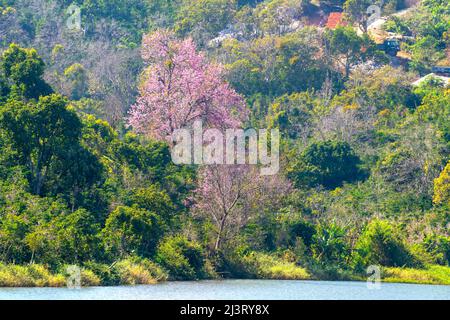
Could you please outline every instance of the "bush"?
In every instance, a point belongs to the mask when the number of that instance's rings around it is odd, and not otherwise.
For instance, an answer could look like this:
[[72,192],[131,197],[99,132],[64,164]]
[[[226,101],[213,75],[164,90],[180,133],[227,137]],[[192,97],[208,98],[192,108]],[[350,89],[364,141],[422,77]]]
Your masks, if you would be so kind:
[[379,265],[391,267],[418,266],[418,262],[413,257],[403,242],[394,226],[387,221],[377,219],[369,223],[366,227],[363,233],[357,241],[356,248],[357,255],[355,260],[358,267],[364,267],[370,265]]
[[170,222],[173,214],[176,210],[174,205],[171,200],[169,196],[165,191],[161,190],[155,185],[151,185],[150,187],[146,188],[142,188],[135,191],[131,194],[128,200],[130,206],[134,205],[142,209],[154,212],[158,214],[166,223]]
[[25,242],[30,249],[34,254],[34,259],[38,262],[56,266],[62,262],[70,264],[78,264],[83,261],[95,258],[99,254],[100,241],[98,237],[99,227],[95,220],[93,214],[83,209],[79,209],[71,213],[60,214],[46,223],[40,223],[29,233],[25,237]]
[[[8,265],[0,264],[0,287],[65,287],[67,284],[67,274],[65,266],[61,266],[61,272],[57,273],[53,273],[45,266],[37,264],[33,264],[24,266],[18,265]],[[97,286],[101,284],[101,280],[93,271],[86,269],[81,269],[81,285],[85,287]]]
[[249,249],[246,245],[242,245],[237,247],[226,247],[222,249],[218,256],[215,257],[215,263],[217,272],[226,278],[252,279],[257,277],[257,271],[256,267],[254,263],[250,263],[245,257],[252,252]]
[[103,286],[110,286],[119,285],[120,283],[120,276],[116,268],[106,264],[98,263],[91,261],[84,263],[85,268],[92,271],[93,273],[99,277]]
[[250,250],[247,246],[241,246],[222,250],[222,255],[217,262],[217,268],[225,276],[231,278],[258,279],[271,279],[294,280],[300,280],[311,279],[309,272],[304,268],[296,264],[297,257],[292,250],[287,250],[274,254],[264,253]]
[[77,269],[79,268],[80,285],[83,287],[87,287],[98,286],[102,284],[101,278],[91,270],[86,268],[80,267],[76,265],[60,265],[58,269],[59,273],[63,275],[65,279],[65,285],[71,282],[71,278],[77,276]]
[[290,231],[291,239],[290,243],[295,246],[297,243],[299,238],[301,238],[305,246],[309,247],[312,245],[314,236],[315,236],[316,231],[313,225],[306,221],[302,220],[296,222],[291,225],[290,226]]
[[119,261],[111,265],[103,264],[90,261],[85,263],[84,267],[81,271],[82,286],[96,286],[100,284],[104,286],[129,285],[150,284],[154,284],[160,281],[165,281],[167,278],[167,274],[162,269],[162,268],[150,260],[136,257],[130,257],[130,258]]
[[351,281],[360,280],[353,274],[351,270],[345,268],[338,265],[332,264],[328,264],[318,263],[313,261],[307,265],[307,269],[314,279],[333,281]]
[[435,179],[434,184],[434,197],[433,199],[434,203],[438,204],[448,205],[450,208],[450,160],[449,162],[442,172],[439,177]]
[[200,245],[182,236],[179,235],[166,238],[159,244],[156,257],[158,262],[169,271],[170,278],[174,280],[187,280],[200,279],[205,277],[205,257],[202,249]]
[[422,244],[422,246],[425,250],[430,256],[432,260],[431,263],[435,264],[444,265],[450,265],[450,237],[447,237],[435,235],[429,235],[431,236],[426,236]]
[[427,268],[422,270],[418,269],[400,268],[383,268],[381,273],[384,282],[405,283],[429,284],[440,285],[450,285],[450,267],[438,266],[431,266]]
[[273,237],[275,240],[275,247],[292,248],[296,247],[299,241],[302,241],[308,251],[313,241],[313,237],[316,231],[314,225],[306,220],[300,216],[288,214],[281,214],[275,223],[274,231],[271,232],[274,233]]
[[136,258],[129,258],[129,259],[118,261],[113,267],[114,271],[113,272],[118,274],[120,284],[123,285],[154,284],[160,281],[165,281],[167,278],[167,274],[157,265],[151,261],[146,259]]
[[316,233],[313,238],[312,250],[315,260],[320,263],[329,263],[339,265],[344,265],[349,255],[349,249],[345,237],[345,230],[333,224],[328,225],[318,225]]
[[133,207],[128,207],[120,206],[113,211],[108,218],[103,232],[106,250],[113,256],[119,256],[123,257],[135,253],[143,257],[149,257],[154,254],[158,241],[162,233],[162,225],[158,216],[151,212],[141,209]]
[[45,266],[33,264],[25,266],[15,265],[8,265],[0,264],[0,287],[62,287],[66,285],[66,281],[64,276],[60,274],[52,274]]
[[327,141],[313,144],[304,150],[299,159],[288,171],[289,177],[294,183],[297,188],[311,188],[321,186],[327,189],[334,189],[343,185],[344,182],[354,182],[363,179],[366,175],[360,168],[361,160],[355,153],[349,144],[345,142],[335,141]]
[[252,252],[244,258],[247,264],[253,265],[252,269],[254,269],[258,278],[269,279],[294,280],[303,280],[310,279],[311,277],[307,270],[299,266],[292,262],[284,260],[275,256],[269,255],[268,254]]
[[82,269],[81,272],[81,285],[84,287],[98,286],[101,284],[101,280],[93,271],[86,269]]

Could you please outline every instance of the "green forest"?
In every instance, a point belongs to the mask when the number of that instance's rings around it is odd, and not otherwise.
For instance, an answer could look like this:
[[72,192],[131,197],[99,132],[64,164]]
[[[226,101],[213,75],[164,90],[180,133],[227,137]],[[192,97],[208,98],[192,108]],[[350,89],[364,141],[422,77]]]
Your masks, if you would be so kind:
[[[0,0],[0,287],[66,286],[69,266],[79,266],[83,286],[152,284],[160,281],[214,279],[367,280],[367,267],[380,266],[382,281],[450,285],[450,88],[443,78],[431,76],[415,83],[440,67],[450,67],[450,3],[446,0],[373,0],[23,0]],[[200,110],[195,116],[219,125],[239,122],[243,128],[280,129],[280,172],[274,176],[260,177],[252,167],[177,165],[171,159],[171,144],[164,138],[187,107]],[[386,52],[367,24],[366,7],[377,3],[386,19],[379,32],[401,36],[398,57]],[[343,23],[332,27],[326,25],[328,13],[338,10]],[[78,12],[67,9],[74,4],[79,10],[80,28],[69,28],[68,21]]]

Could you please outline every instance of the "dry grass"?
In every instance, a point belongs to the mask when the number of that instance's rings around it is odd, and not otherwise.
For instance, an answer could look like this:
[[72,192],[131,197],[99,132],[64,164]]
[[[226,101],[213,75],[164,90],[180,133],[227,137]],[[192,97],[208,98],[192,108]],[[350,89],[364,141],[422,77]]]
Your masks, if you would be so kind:
[[[67,276],[64,272],[60,273],[53,273],[45,266],[36,264],[28,265],[6,265],[0,263],[0,287],[63,287],[67,285]],[[127,285],[150,284],[154,284],[158,282],[167,280],[167,274],[156,264],[148,260],[142,259],[138,261],[130,259],[120,261],[113,266],[113,271],[118,277],[118,284]],[[100,275],[89,269],[83,268],[81,271],[81,286],[88,287],[104,285],[108,285]],[[111,267],[105,265],[106,270]]]
[[450,285],[450,267],[438,266],[434,265],[424,269],[396,268],[383,268],[383,282],[408,283],[423,284],[446,285]]
[[[23,265],[8,265],[0,264],[0,287],[63,287],[67,285],[67,280],[65,275],[57,273],[53,274],[45,266],[36,264],[21,266]],[[81,280],[82,286],[97,286],[101,284],[101,279],[92,272],[93,271],[83,269],[81,272]]]
[[160,267],[148,260],[144,260],[139,262],[130,260],[122,260],[117,263],[114,267],[117,271],[119,275],[121,285],[131,285],[150,284],[154,284],[159,281],[163,281],[167,279],[167,275],[162,271]]
[[0,264],[0,287],[61,287],[65,285],[66,281],[64,276],[60,274],[53,274],[45,267],[41,265],[34,265],[36,264],[25,266]]
[[274,256],[261,253],[253,253],[246,259],[250,259],[254,263],[259,277],[266,279],[294,280],[306,280],[311,279],[311,276],[306,269],[296,265],[295,263],[286,261],[280,258]]
[[81,272],[81,285],[84,287],[88,287],[97,286],[101,285],[101,280],[93,271],[84,269]]

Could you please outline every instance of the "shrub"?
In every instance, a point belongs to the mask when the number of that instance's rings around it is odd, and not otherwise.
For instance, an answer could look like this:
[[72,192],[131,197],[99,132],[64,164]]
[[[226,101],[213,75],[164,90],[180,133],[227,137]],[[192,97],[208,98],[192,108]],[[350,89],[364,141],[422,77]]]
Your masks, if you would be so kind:
[[335,264],[331,264],[317,263],[316,261],[312,261],[307,265],[307,269],[314,279],[334,281],[346,281],[361,280],[356,277],[351,270]]
[[288,171],[289,177],[294,183],[296,187],[300,188],[304,187],[309,188],[321,186],[327,189],[334,189],[343,185],[344,182],[353,182],[365,178],[365,174],[360,168],[361,160],[355,153],[349,144],[345,142],[333,141],[327,141],[313,144],[304,150],[299,159]]
[[424,240],[422,245],[426,251],[432,258],[432,263],[436,264],[445,265],[450,265],[450,237],[447,237],[435,235],[429,235],[431,236],[426,236]]
[[221,273],[225,276],[233,278],[243,278],[252,279],[256,278],[269,279],[298,280],[310,279],[311,277],[308,271],[304,268],[296,264],[296,255],[290,250],[286,250],[278,254],[271,254],[253,251],[243,245],[235,248],[228,248],[222,252],[222,255],[218,261],[218,269],[226,272]]
[[[301,238],[305,246],[309,247],[312,245],[314,236],[315,236],[316,231],[313,225],[305,220],[301,220],[294,223],[290,226],[291,244],[296,244],[298,240],[298,238]],[[291,241],[294,240],[293,242]]]
[[100,278],[102,285],[106,286],[110,286],[119,285],[120,283],[120,276],[116,268],[113,268],[112,266],[105,264],[98,263],[91,261],[84,263],[84,267],[89,270],[90,270],[96,275]]
[[[67,285],[70,281],[72,277],[77,276],[77,271],[75,268],[79,268],[80,284],[83,288],[84,287],[98,286],[102,284],[102,279],[96,274],[92,270],[74,265],[60,265],[58,269],[60,274],[64,275],[65,281],[64,285]],[[74,269],[71,268],[75,267]]]
[[276,222],[276,226],[275,231],[273,231],[277,247],[294,248],[300,239],[303,243],[309,249],[313,241],[313,237],[316,231],[314,225],[303,218],[298,216],[292,216],[289,214],[284,214],[279,216],[279,218]]
[[270,279],[295,280],[304,280],[312,278],[306,269],[298,266],[294,263],[272,255],[261,253],[252,252],[244,258],[247,264],[252,264],[254,269],[256,273],[259,278]]
[[450,285],[450,267],[438,266],[431,266],[427,268],[422,270],[421,269],[399,268],[383,268],[382,273],[382,277],[384,282],[407,283],[429,284],[442,285]]
[[433,199],[434,203],[448,205],[450,208],[450,160],[449,162],[442,172],[439,177],[435,179],[434,184],[434,197]]
[[154,253],[159,239],[162,234],[162,225],[158,216],[151,212],[141,209],[133,207],[129,207],[119,206],[110,215],[106,221],[105,227],[103,231],[105,245],[106,249],[111,255],[123,257],[135,253],[144,257],[150,257]]
[[360,237],[357,242],[356,247],[357,256],[355,260],[358,266],[362,267],[374,264],[393,267],[413,266],[417,266],[418,262],[413,257],[403,242],[394,226],[390,223],[388,221],[376,219],[369,223]]
[[101,284],[101,280],[93,271],[86,269],[82,269],[81,272],[81,284],[83,287],[98,286]]
[[227,278],[242,278],[240,279],[257,278],[257,271],[256,267],[254,263],[249,263],[248,259],[245,259],[246,256],[251,253],[247,245],[239,245],[241,246],[234,247],[226,246],[215,258],[215,263],[218,273]]
[[52,274],[45,266],[33,264],[25,266],[15,265],[6,265],[0,264],[0,287],[61,287],[66,284],[65,277],[60,274]]
[[151,185],[150,187],[146,188],[142,188],[137,190],[133,192],[128,201],[130,205],[134,205],[142,209],[154,212],[166,222],[169,222],[171,217],[176,210],[174,205],[171,200],[169,196],[165,191],[161,190],[155,185]]
[[167,279],[167,274],[157,265],[151,261],[146,259],[136,258],[130,258],[128,259],[119,261],[113,266],[114,272],[118,274],[120,284],[125,285],[151,284],[155,284],[159,281],[163,281]]
[[178,235],[179,236],[172,236],[165,239],[159,244],[157,254],[157,261],[169,271],[170,278],[176,280],[186,280],[199,279],[205,277],[205,257],[202,249],[200,245],[182,236]]
[[313,238],[312,250],[315,260],[320,263],[331,263],[341,265],[345,263],[347,259],[349,254],[349,249],[345,237],[345,230],[333,224],[328,225],[318,225],[316,233]]
[[33,230],[25,236],[25,242],[29,248],[34,254],[34,259],[40,263],[48,264],[55,266],[62,262],[70,264],[78,264],[82,261],[94,258],[98,254],[100,242],[97,235],[99,228],[92,213],[83,209],[79,209],[71,213],[62,214],[53,218],[49,221],[38,224]]

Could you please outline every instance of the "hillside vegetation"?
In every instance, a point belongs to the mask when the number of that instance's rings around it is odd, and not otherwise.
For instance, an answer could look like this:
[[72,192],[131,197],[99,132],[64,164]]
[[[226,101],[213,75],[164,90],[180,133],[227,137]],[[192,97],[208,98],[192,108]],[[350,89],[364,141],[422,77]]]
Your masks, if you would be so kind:
[[[410,39],[400,44],[409,61],[387,55],[366,32],[367,8],[373,1],[357,0],[311,2],[307,0],[74,0],[80,11],[81,29],[69,29],[67,22],[74,12],[67,12],[72,0],[0,0],[0,286],[64,286],[69,265],[80,266],[83,285],[149,284],[166,280],[187,280],[226,277],[243,278],[365,280],[368,266],[380,266],[384,281],[442,284],[450,284],[450,87],[435,77],[415,87],[412,83],[438,65],[449,65],[450,39],[450,3],[446,0],[423,0],[407,15],[389,17],[383,28]],[[273,128],[280,129],[280,172],[274,176],[261,176],[253,166],[202,166],[173,164],[167,137],[174,130],[201,118],[214,127]],[[343,7],[344,26],[328,29],[322,22],[333,6]],[[405,8],[407,4],[400,0],[387,0],[381,7],[384,16]]]

